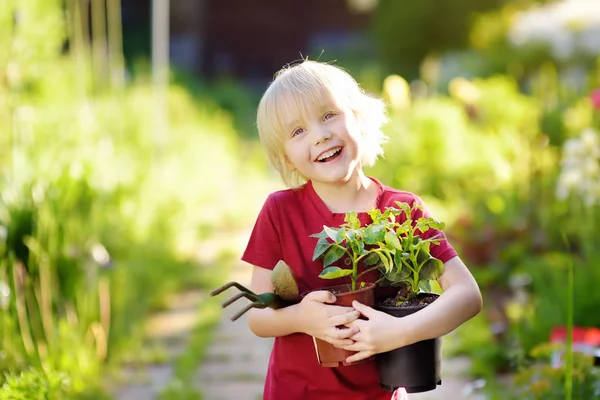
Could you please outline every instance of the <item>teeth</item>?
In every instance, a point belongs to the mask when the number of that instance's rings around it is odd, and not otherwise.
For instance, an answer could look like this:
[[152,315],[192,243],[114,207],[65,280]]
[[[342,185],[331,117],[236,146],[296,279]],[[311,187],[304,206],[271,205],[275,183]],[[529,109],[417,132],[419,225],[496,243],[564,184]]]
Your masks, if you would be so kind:
[[338,153],[341,149],[341,148],[337,147],[339,148],[332,149],[320,155],[317,160],[320,161],[322,161]]

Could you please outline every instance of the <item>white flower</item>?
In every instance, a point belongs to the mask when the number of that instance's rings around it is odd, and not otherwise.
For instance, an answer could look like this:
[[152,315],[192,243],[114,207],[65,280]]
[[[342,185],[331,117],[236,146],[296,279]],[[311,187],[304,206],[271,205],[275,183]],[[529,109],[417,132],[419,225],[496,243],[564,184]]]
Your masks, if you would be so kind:
[[579,169],[572,169],[562,170],[559,180],[566,188],[570,189],[579,187],[582,183],[583,179],[583,175]]
[[594,178],[599,176],[600,168],[598,161],[592,158],[587,158],[583,160],[582,161],[582,171],[585,177]]
[[1,281],[0,282],[0,309],[2,309],[6,310],[8,307],[10,303],[10,292],[11,294],[10,288],[5,282]]
[[533,43],[541,43],[549,46],[553,55],[559,59],[568,59],[579,52],[593,56],[600,54],[600,2],[596,0],[564,0],[541,6],[535,6],[526,11],[521,13],[516,16],[509,32],[509,40],[517,47]]
[[561,200],[565,200],[572,194],[577,194],[586,205],[600,204],[600,139],[597,132],[592,129],[587,129],[581,133],[580,138],[573,138],[566,141],[563,146],[563,158],[561,161],[561,170],[558,178],[555,196]]
[[598,150],[599,145],[600,147],[600,139],[597,133],[592,129],[586,129],[581,135],[581,144],[585,151],[590,154],[595,154]]
[[582,143],[579,138],[572,138],[565,141],[563,145],[563,160],[568,160],[571,158],[578,158],[584,154],[584,148]]
[[93,260],[101,266],[104,267],[109,267],[111,259],[109,254],[105,247],[101,244],[97,243],[92,246],[91,253]]

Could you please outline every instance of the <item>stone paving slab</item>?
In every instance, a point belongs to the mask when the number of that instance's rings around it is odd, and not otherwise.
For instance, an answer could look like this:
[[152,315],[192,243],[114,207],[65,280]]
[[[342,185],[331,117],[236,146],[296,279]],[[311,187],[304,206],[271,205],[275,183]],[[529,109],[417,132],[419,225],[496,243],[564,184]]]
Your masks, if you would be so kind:
[[[143,372],[144,376],[137,379],[133,378],[129,381],[130,383],[121,388],[115,395],[114,400],[147,400],[156,398],[157,394],[164,388],[171,379],[173,374],[173,370],[171,364],[157,364],[145,366]],[[137,374],[137,372],[132,372],[133,374]]]
[[[233,322],[229,319],[241,308],[246,304],[248,300],[239,300],[224,310],[221,320],[214,332],[211,344],[206,352],[204,362],[196,375],[197,389],[202,391],[204,400],[235,400],[246,399],[251,400],[262,399],[263,386],[273,341],[271,338],[260,338],[254,335],[248,327],[245,315]],[[244,285],[239,276],[236,280]],[[228,296],[222,296],[224,301]]]

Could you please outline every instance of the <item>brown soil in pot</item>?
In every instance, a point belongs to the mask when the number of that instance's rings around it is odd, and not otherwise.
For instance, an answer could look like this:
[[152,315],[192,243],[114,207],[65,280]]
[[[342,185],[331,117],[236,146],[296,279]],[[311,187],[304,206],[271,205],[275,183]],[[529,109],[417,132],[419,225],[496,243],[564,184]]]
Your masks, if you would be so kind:
[[[418,294],[417,296],[409,300],[403,301],[401,292],[392,298],[390,297],[379,303],[381,305],[391,307],[406,307],[421,306],[430,304],[434,301],[439,297],[437,294],[423,293]],[[403,302],[401,304],[397,305],[399,302]]]

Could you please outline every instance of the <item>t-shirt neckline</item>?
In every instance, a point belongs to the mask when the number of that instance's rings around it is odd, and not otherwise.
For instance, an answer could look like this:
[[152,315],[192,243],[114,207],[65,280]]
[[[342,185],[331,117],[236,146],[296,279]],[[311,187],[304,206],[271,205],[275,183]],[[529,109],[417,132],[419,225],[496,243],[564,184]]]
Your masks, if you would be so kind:
[[[335,213],[330,210],[329,209],[315,191],[311,180],[306,183],[306,191],[309,199],[317,209],[325,218],[337,221],[338,220],[343,221],[346,213]],[[377,196],[375,200],[375,208],[380,208],[381,200],[385,191],[384,186],[380,181],[373,177],[368,176],[368,178],[376,184],[378,189]],[[368,213],[365,211],[361,212],[358,212],[358,216],[361,220],[368,217]]]

